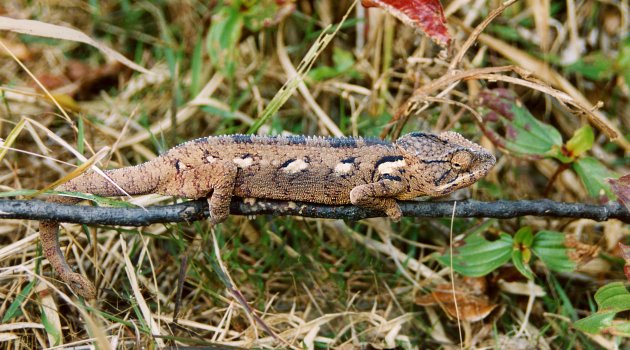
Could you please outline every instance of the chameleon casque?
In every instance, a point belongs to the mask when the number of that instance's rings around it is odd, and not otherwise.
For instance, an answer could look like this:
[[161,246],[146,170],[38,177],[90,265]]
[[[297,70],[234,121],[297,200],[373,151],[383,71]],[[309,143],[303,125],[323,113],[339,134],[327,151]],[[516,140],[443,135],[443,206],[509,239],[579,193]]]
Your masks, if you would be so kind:
[[[228,218],[231,197],[289,200],[334,205],[351,204],[381,211],[394,220],[399,220],[402,214],[396,200],[407,200],[422,196],[441,196],[472,184],[487,174],[495,163],[495,157],[485,149],[454,132],[444,132],[439,135],[416,132],[405,135],[394,142],[373,139],[309,137],[300,136],[272,137],[244,135],[213,136],[187,142],[171,149],[161,156],[140,165],[105,171],[109,179],[92,172],[83,174],[58,187],[57,190],[83,192],[103,196],[137,195],[154,193],[193,199],[208,198],[211,224],[218,224]],[[70,285],[75,292],[88,299],[96,298],[96,288],[86,277],[73,271],[67,263],[60,249],[58,238],[58,222],[44,220],[40,225],[40,236],[46,257],[62,280]],[[49,201],[61,203],[77,203],[79,199],[62,196],[52,196]]]

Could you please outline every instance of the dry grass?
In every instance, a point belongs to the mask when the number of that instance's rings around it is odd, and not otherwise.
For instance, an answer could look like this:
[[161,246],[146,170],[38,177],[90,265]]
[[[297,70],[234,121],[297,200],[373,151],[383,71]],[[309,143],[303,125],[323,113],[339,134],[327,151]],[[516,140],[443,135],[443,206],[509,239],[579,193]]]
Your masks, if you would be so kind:
[[[89,160],[102,169],[138,164],[183,141],[209,135],[248,132],[262,115],[268,117],[258,133],[389,136],[412,130],[455,130],[495,151],[500,159],[490,176],[467,193],[479,199],[542,198],[546,180],[553,178],[559,164],[549,159],[529,161],[500,152],[482,134],[470,110],[483,87],[508,87],[518,92],[522,101],[540,120],[553,125],[568,139],[578,127],[590,122],[598,130],[592,154],[618,174],[628,173],[629,85],[617,70],[609,79],[595,79],[568,71],[569,60],[598,52],[613,61],[628,33],[628,2],[552,2],[541,0],[517,2],[484,23],[500,2],[443,2],[455,44],[445,59],[430,40],[378,10],[353,9],[337,33],[332,33],[352,4],[348,1],[295,1],[296,12],[275,8],[276,1],[243,2],[244,28],[219,31],[238,10],[210,2],[114,2],[44,2],[15,1],[0,5],[0,15],[74,28],[61,41],[0,30],[0,136],[7,151],[0,152],[0,191],[25,199],[19,190],[44,190]],[[204,222],[143,227],[91,227],[63,224],[61,240],[67,257],[100,287],[99,299],[89,305],[73,297],[53,274],[39,247],[36,221],[0,221],[0,316],[0,347],[16,349],[95,345],[104,348],[229,345],[250,348],[549,348],[615,348],[621,342],[613,337],[587,335],[570,330],[571,321],[587,314],[592,293],[607,279],[621,278],[620,263],[615,257],[615,243],[630,233],[629,226],[620,223],[529,218],[491,223],[489,232],[514,232],[524,225],[576,235],[582,243],[601,246],[602,253],[574,273],[556,274],[539,267],[531,284],[508,265],[477,281],[487,286],[475,293],[497,306],[479,323],[452,319],[437,306],[417,305],[416,300],[437,285],[450,284],[460,292],[477,288],[437,263],[432,254],[448,250],[450,237],[474,231],[482,220],[406,220],[395,224],[380,218],[357,223],[267,216],[255,218],[234,217],[212,230]],[[572,171],[564,171],[557,178],[548,197],[568,201],[592,201]],[[191,257],[177,324],[173,321],[180,264],[187,251]],[[128,200],[142,207],[173,200],[151,195]],[[54,28],[21,22],[11,24],[20,31],[42,29],[55,37]],[[127,65],[116,62],[112,49],[135,61]],[[328,43],[314,44],[329,24]],[[284,100],[276,113],[264,111]],[[306,74],[305,82],[290,78]]]

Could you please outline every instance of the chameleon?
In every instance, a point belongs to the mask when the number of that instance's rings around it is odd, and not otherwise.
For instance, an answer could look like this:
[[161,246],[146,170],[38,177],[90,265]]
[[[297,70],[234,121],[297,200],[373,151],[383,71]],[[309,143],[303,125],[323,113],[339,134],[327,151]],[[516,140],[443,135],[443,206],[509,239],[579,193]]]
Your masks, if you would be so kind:
[[[206,137],[184,143],[153,159],[139,165],[104,171],[106,177],[93,172],[87,172],[57,187],[57,190],[89,193],[101,196],[156,194],[194,199],[207,198],[210,210],[209,222],[213,225],[223,222],[229,215],[229,208],[232,197],[295,201],[334,205],[353,205],[382,212],[394,220],[400,220],[402,213],[397,201],[429,196],[442,196],[472,184],[487,174],[496,162],[494,155],[479,145],[468,140],[456,132],[448,131],[438,134],[415,132],[407,134],[392,142],[368,138],[334,137],[228,135]],[[42,221],[40,225],[40,238],[45,256],[58,276],[79,295],[87,299],[94,299],[97,291],[88,278],[72,270],[62,253],[58,238],[58,221]],[[47,200],[58,203],[73,204],[81,199],[55,195]]]

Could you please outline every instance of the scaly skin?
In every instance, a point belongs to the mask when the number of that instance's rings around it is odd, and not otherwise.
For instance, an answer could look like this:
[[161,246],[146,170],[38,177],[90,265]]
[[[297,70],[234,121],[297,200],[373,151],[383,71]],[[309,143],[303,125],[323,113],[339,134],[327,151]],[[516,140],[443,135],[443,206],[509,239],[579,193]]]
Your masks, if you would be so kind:
[[[480,146],[453,132],[445,132],[440,135],[413,133],[404,136],[393,143],[377,140],[348,138],[294,137],[266,137],[243,135],[232,135],[203,138],[185,143],[150,161],[138,166],[105,171],[109,178],[127,193],[133,195],[153,193],[196,199],[207,198],[210,206],[211,224],[218,224],[228,218],[231,197],[289,200],[335,205],[350,204],[382,211],[396,221],[403,215],[396,201],[424,196],[440,196],[472,184],[487,174],[495,162],[494,156]],[[40,235],[46,256],[56,272],[78,294],[88,299],[96,298],[96,288],[86,277],[72,271],[60,250],[58,239],[58,222],[45,221],[40,224]],[[120,196],[125,194],[105,178],[95,173],[86,173],[59,187],[58,190],[83,192],[103,196]],[[55,196],[50,201],[65,203],[76,203],[77,199]]]

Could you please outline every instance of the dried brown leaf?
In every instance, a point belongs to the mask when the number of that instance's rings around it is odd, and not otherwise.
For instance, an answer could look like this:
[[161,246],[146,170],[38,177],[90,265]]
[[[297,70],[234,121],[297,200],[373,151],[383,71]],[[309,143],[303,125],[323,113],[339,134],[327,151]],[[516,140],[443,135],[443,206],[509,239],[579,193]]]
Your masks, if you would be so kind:
[[437,304],[452,318],[459,318],[464,321],[473,322],[481,321],[491,313],[499,304],[490,303],[487,295],[484,294],[486,286],[484,278],[469,278],[456,285],[454,298],[453,291],[451,284],[440,284],[429,294],[417,296],[415,301],[417,305],[429,306]]

